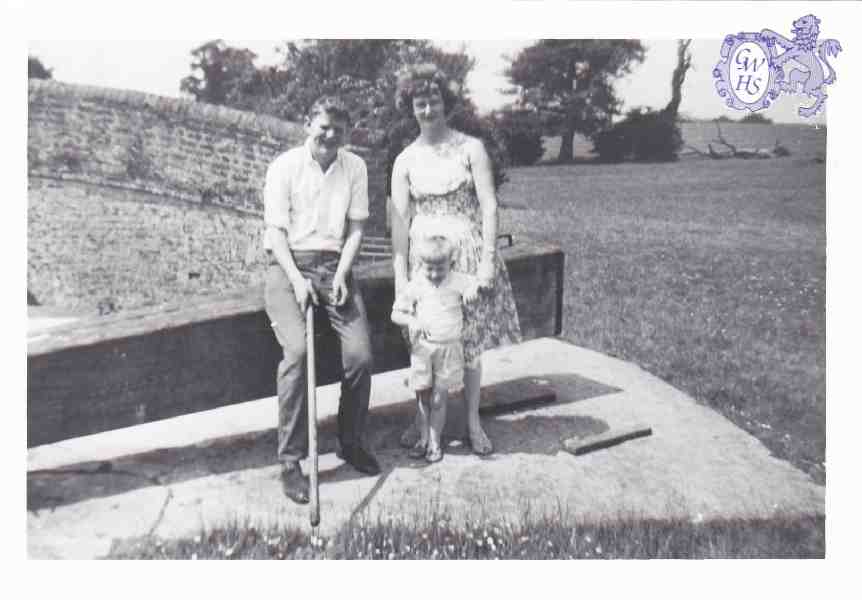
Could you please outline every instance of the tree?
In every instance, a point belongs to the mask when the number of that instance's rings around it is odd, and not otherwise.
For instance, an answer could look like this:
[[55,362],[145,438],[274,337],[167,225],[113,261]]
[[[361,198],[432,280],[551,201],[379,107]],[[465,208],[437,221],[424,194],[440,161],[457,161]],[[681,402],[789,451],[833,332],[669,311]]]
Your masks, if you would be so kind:
[[542,133],[542,124],[536,111],[507,107],[491,114],[493,121],[505,141],[511,164],[517,166],[528,166],[533,165],[544,155],[544,147]]
[[305,109],[317,98],[325,94],[338,94],[348,103],[359,126],[385,130],[398,116],[395,110],[395,95],[398,71],[406,65],[433,62],[466,91],[465,82],[476,62],[462,51],[446,52],[434,46],[429,40],[355,39],[332,39],[328,40],[304,40],[286,43],[282,51],[286,57],[281,68],[287,75],[288,85],[279,99],[293,107],[295,119],[301,117]]
[[521,51],[512,59],[505,73],[512,83],[519,87],[519,103],[535,106],[544,120],[547,135],[562,135],[559,162],[570,162],[573,158],[573,135],[578,132],[589,135],[610,124],[612,116],[619,114],[621,103],[613,89],[613,80],[630,72],[633,65],[643,61],[645,50],[639,40],[575,40],[543,39]]
[[739,120],[740,123],[755,124],[773,124],[772,120],[760,113],[754,112],[750,112]]
[[665,161],[676,160],[683,142],[679,125],[679,108],[682,98],[682,88],[687,72],[691,67],[690,39],[677,40],[677,64],[671,76],[671,98],[665,108],[659,111],[639,108],[630,110],[623,120],[597,132],[592,135],[595,151],[603,162],[616,162],[632,158],[636,160]]
[[52,79],[52,69],[45,67],[38,57],[28,56],[28,79]]
[[284,42],[277,50],[284,56],[280,65],[260,68],[254,66],[255,54],[248,50],[230,47],[221,40],[212,40],[193,50],[192,74],[181,80],[181,90],[193,96],[197,100],[275,116],[289,120],[300,120],[314,99],[326,94],[338,94],[348,102],[360,126],[389,125],[394,116],[394,100],[397,72],[404,65],[433,61],[462,86],[475,61],[462,51],[449,53],[436,48],[429,40],[359,39],[304,39]]
[[677,65],[672,74],[671,83],[672,93],[671,99],[662,112],[669,119],[677,120],[679,107],[682,99],[682,89],[687,71],[691,68],[692,58],[689,49],[692,39],[680,39],[677,45]]
[[206,42],[191,51],[194,61],[190,64],[194,73],[182,79],[180,85],[181,91],[192,95],[195,100],[215,104],[228,104],[246,94],[255,93],[252,89],[259,79],[258,72],[254,65],[255,54],[249,50],[230,47],[221,39]]
[[600,131],[592,135],[595,151],[603,162],[616,162],[632,159],[642,161],[672,161],[677,159],[679,150],[682,146],[681,132],[675,119],[671,118],[663,111],[636,108],[629,111],[623,120],[606,129]]

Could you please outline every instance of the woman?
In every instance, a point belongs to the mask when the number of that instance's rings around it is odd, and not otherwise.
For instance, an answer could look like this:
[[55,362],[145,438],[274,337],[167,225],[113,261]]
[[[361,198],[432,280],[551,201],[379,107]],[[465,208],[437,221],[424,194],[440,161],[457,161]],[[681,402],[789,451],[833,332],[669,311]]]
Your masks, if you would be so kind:
[[493,451],[493,446],[481,426],[479,416],[481,372],[481,353],[487,349],[521,340],[520,326],[507,270],[496,250],[497,224],[497,207],[492,164],[482,142],[450,127],[446,119],[455,104],[456,96],[444,74],[432,64],[409,68],[400,78],[397,102],[399,109],[417,120],[420,130],[418,137],[397,156],[393,169],[391,190],[393,207],[392,230],[393,254],[396,296],[419,262],[409,254],[410,240],[431,233],[443,233],[457,246],[455,270],[477,276],[480,281],[480,299],[464,310],[464,393],[467,405],[467,420],[470,443],[475,454],[486,455]]

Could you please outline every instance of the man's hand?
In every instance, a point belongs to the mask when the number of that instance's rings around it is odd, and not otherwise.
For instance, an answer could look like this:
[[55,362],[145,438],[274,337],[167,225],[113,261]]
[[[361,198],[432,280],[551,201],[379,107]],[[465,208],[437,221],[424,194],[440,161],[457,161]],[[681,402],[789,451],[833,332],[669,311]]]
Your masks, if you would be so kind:
[[349,293],[349,289],[344,276],[337,273],[333,279],[331,294],[329,300],[331,304],[339,307],[345,304],[348,298]]
[[476,280],[467,285],[466,289],[464,290],[463,297],[464,302],[469,303],[473,302],[477,299],[479,291],[479,284],[478,280]]
[[495,284],[495,271],[494,264],[491,262],[481,261],[476,274],[478,281],[478,286],[479,290],[490,290],[494,288]]
[[311,281],[303,277],[299,277],[291,281],[296,300],[300,307],[303,315],[305,312],[310,298],[314,305],[318,305],[319,302],[317,294]]
[[395,296],[396,298],[400,296],[402,290],[406,287],[408,283],[408,279],[405,277],[399,277],[397,274],[395,277],[394,289],[395,287]]

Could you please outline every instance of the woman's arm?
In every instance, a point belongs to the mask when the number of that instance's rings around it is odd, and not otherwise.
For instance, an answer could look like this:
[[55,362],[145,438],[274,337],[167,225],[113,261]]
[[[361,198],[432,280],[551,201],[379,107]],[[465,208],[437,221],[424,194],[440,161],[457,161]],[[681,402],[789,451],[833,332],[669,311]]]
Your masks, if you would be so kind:
[[474,302],[477,298],[480,285],[480,281],[477,277],[464,273],[458,273],[457,275],[459,288],[462,296],[462,301],[466,304]]
[[482,211],[482,234],[483,244],[480,262],[477,274],[481,287],[489,288],[494,286],[497,227],[497,201],[493,177],[493,171],[490,159],[481,140],[472,137],[468,149],[477,195]]
[[392,211],[391,215],[393,264],[396,297],[408,280],[408,262],[407,257],[409,241],[410,212],[409,208],[409,187],[406,170],[401,159],[403,154],[396,159],[393,169],[391,188]]

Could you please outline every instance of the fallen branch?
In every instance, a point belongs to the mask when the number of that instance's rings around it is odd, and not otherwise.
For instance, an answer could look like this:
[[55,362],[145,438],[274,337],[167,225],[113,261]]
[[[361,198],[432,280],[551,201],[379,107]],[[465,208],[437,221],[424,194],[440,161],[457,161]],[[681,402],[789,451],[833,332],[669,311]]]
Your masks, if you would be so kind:
[[693,146],[687,144],[683,146],[685,147],[684,148],[691,152],[692,152],[700,156],[709,156],[709,154],[698,149]]
[[[721,131],[720,122],[715,122],[718,132],[717,139],[713,140],[714,143],[722,145],[729,149],[726,151],[717,150],[710,142],[708,145],[708,156],[714,159],[737,158],[747,159],[754,158],[763,159],[789,156],[791,153],[787,148],[781,145],[779,140],[776,140],[775,145],[770,149],[756,147],[754,148],[739,148],[725,139]],[[695,150],[699,155],[704,155],[702,152]]]

